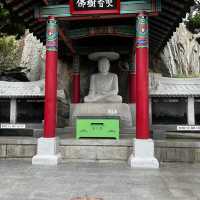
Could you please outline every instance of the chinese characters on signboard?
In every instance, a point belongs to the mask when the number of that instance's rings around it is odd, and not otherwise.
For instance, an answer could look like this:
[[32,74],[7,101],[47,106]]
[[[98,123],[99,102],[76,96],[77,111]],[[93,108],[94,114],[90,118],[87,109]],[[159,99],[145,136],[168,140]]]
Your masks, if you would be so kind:
[[98,9],[99,8],[114,8],[115,4],[114,6],[115,2],[112,0],[78,0],[73,2],[77,3],[75,5],[76,9],[80,9],[85,8],[89,9],[92,8]]
[[72,14],[119,14],[120,12],[120,0],[70,0],[70,9]]

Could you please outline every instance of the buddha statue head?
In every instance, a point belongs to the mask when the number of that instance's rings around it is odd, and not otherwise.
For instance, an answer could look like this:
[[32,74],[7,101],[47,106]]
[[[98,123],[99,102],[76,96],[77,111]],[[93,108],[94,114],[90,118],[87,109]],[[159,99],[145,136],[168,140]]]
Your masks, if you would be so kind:
[[98,68],[99,72],[103,74],[107,74],[109,72],[110,66],[110,62],[108,58],[104,57],[103,57],[99,59],[98,62]]

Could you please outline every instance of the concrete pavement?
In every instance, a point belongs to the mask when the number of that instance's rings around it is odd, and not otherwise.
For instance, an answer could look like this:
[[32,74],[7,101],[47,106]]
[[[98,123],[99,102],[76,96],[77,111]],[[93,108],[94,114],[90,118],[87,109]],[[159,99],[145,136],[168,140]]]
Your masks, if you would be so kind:
[[108,163],[63,163],[57,166],[32,166],[30,161],[0,160],[0,200],[69,200],[75,197],[88,195],[89,196],[102,198],[105,200],[173,200],[177,199],[186,200],[200,200],[200,164],[170,163],[162,164],[160,170],[142,170],[129,168],[127,164],[119,163],[112,164]]

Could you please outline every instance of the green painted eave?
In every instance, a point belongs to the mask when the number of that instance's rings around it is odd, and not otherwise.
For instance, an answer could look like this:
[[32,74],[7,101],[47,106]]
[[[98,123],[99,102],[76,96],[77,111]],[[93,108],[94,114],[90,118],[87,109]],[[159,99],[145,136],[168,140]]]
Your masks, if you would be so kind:
[[[156,13],[161,11],[161,0],[155,0],[155,6],[151,3],[154,1],[149,0],[143,1],[145,0],[140,1],[139,0],[135,1],[131,1],[121,2],[120,5],[120,15],[129,14],[136,14],[141,12],[152,13]],[[35,9],[35,18],[47,18],[48,16],[61,17],[72,17],[72,14],[71,16],[69,5],[53,5],[51,6],[39,7]]]

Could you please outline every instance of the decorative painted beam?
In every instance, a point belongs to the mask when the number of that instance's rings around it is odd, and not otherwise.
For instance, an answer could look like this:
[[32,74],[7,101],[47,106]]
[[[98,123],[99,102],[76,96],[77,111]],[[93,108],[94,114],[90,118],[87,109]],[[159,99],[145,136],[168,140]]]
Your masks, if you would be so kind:
[[120,25],[118,25],[113,26],[109,26],[93,27],[77,29],[73,29],[69,31],[69,37],[72,39],[78,39],[88,37],[99,36],[106,35],[110,35],[122,37],[135,37],[135,28],[134,26]]
[[63,29],[59,28],[59,36],[61,37],[65,44],[69,49],[72,54],[75,54],[76,52],[75,47],[74,49],[73,44],[71,38],[67,36],[67,35],[64,31]]
[[[71,38],[69,38],[62,28],[58,28],[58,31],[61,38],[65,44],[69,49],[72,54],[75,54],[76,52],[72,42]],[[42,0],[45,5],[48,6],[48,0]]]
[[45,5],[47,6],[48,4],[48,0],[42,0]]
[[[126,46],[121,46],[117,45],[119,46],[112,46],[112,48],[106,46],[100,47],[95,47],[91,48],[91,46],[76,46],[76,51],[77,51],[79,55],[84,55],[86,56],[91,53],[97,51],[108,51],[112,50],[113,51],[120,52],[120,54],[129,54],[130,52],[130,48]],[[63,56],[71,56],[70,52],[62,52],[64,51],[58,53],[60,54],[58,55]]]
[[[118,17],[120,17],[122,15],[136,14],[142,12],[142,11],[148,13],[153,14],[151,13],[155,14],[161,11],[161,0],[133,0],[131,1],[121,2],[120,5],[120,15],[115,15]],[[71,15],[69,5],[52,5],[50,6],[40,7],[35,9],[35,18],[46,18],[49,16],[53,16],[58,18],[62,18],[76,16],[78,15]]]

